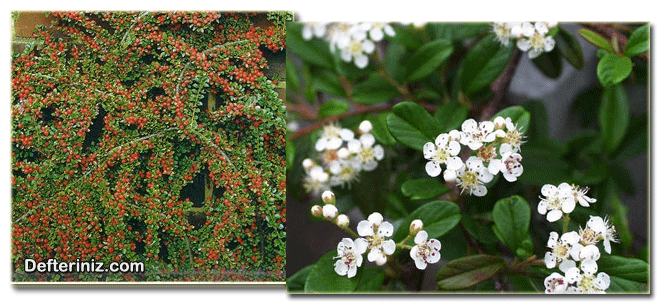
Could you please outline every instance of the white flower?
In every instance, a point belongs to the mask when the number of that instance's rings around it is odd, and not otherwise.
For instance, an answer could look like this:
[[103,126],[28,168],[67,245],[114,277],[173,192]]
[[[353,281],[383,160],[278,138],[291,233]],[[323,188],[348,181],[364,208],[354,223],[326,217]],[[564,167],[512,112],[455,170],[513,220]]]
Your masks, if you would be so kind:
[[495,140],[496,136],[493,132],[494,128],[493,122],[489,121],[483,121],[478,123],[473,119],[469,119],[464,121],[462,125],[462,133],[460,143],[468,146],[472,150],[478,150],[485,143],[491,142]]
[[432,177],[438,176],[442,171],[441,164],[446,164],[448,170],[457,170],[461,167],[462,163],[461,159],[457,156],[460,151],[460,145],[457,141],[449,140],[449,135],[444,133],[437,136],[434,143],[432,142],[427,142],[423,147],[423,154],[426,159],[430,160],[425,167],[427,174]]
[[517,46],[521,51],[528,52],[528,57],[531,59],[538,57],[541,53],[545,52],[549,52],[553,50],[555,46],[555,42],[554,38],[550,36],[546,36],[548,29],[546,24],[541,22],[536,22],[534,26],[534,31],[530,33],[527,29],[523,34],[524,37],[519,39],[517,42]]
[[330,204],[326,204],[322,207],[323,213],[323,217],[327,220],[333,220],[337,215],[338,211],[336,207],[336,206]]
[[335,272],[342,276],[347,275],[348,278],[355,277],[357,270],[357,268],[361,266],[363,259],[362,254],[367,250],[367,243],[358,240],[354,241],[348,238],[343,238],[341,242],[338,244],[337,249],[338,259],[335,264]]
[[313,37],[322,38],[324,37],[327,31],[327,23],[325,22],[308,22],[303,24],[302,35],[304,40],[311,40]]
[[367,171],[373,171],[377,166],[379,161],[384,158],[384,148],[380,145],[375,145],[375,139],[373,135],[369,133],[366,133],[361,136],[359,140],[361,148],[357,152],[357,157],[361,163],[362,170]]
[[373,126],[371,122],[367,120],[365,120],[361,122],[358,128],[362,134],[369,133],[370,133],[373,128]]
[[505,22],[494,22],[492,25],[492,30],[495,35],[497,40],[504,46],[508,46],[510,42],[511,38],[513,38],[512,34],[511,33],[511,23]]
[[547,268],[553,268],[559,263],[570,258],[573,255],[578,255],[574,248],[578,244],[579,240],[579,235],[575,231],[564,233],[561,237],[561,239],[558,239],[558,233],[553,231],[550,234],[547,245],[552,251],[546,252],[544,260]]
[[594,260],[586,260],[581,263],[580,268],[574,267],[571,268],[566,271],[565,276],[569,284],[575,284],[575,287],[567,289],[567,292],[584,293],[605,293],[605,290],[610,286],[610,276],[603,272],[596,274],[598,266]]
[[486,195],[487,189],[483,184],[492,181],[493,176],[483,165],[482,161],[478,158],[472,155],[456,172],[456,178],[457,185],[461,188],[461,192],[468,190],[471,195],[480,196]]
[[595,203],[597,200],[594,198],[587,197],[586,194],[589,190],[589,188],[588,187],[580,188],[579,186],[573,185],[571,186],[570,195],[571,195],[575,198],[576,202],[585,207],[589,207],[591,203]]
[[332,186],[347,186],[350,188],[351,183],[358,180],[359,173],[361,170],[361,165],[359,160],[355,158],[351,158],[347,159],[340,159],[333,163],[329,165],[329,169],[332,174],[330,178],[329,184]]
[[385,34],[389,36],[395,36],[395,33],[393,29],[389,24],[380,22],[375,22],[377,23],[367,23],[370,27],[369,32],[369,36],[372,40],[377,42],[382,40],[384,38]]
[[609,223],[609,219],[607,217],[604,219],[598,216],[590,216],[590,218],[587,222],[587,228],[593,231],[595,235],[595,240],[597,241],[602,239],[604,248],[607,253],[611,253],[611,246],[610,242],[620,242],[616,237],[616,229],[613,225]]
[[354,138],[354,133],[350,130],[341,128],[334,124],[329,124],[324,127],[322,132],[322,136],[317,141],[315,145],[315,149],[320,152],[326,150],[335,150],[341,147],[344,141],[350,140]]
[[497,116],[493,122],[496,130],[494,132],[498,138],[502,138],[502,142],[510,145],[513,152],[519,152],[521,145],[525,142],[523,133],[512,121],[510,117],[504,118]]
[[554,222],[560,219],[563,214],[571,213],[575,207],[575,200],[571,197],[567,195],[570,187],[567,183],[563,183],[558,187],[548,184],[544,185],[541,189],[542,195],[546,197],[544,199],[542,196],[537,209],[539,213],[546,216],[549,222]]
[[516,23],[511,23],[511,35],[517,38],[521,38],[525,36],[529,36],[533,35],[535,31],[534,27],[531,23],[527,22],[514,22]]
[[303,186],[306,192],[316,195],[330,188],[329,181],[329,175],[321,166],[313,165],[308,171],[306,175],[303,180]]
[[565,293],[568,285],[568,282],[565,277],[558,273],[554,272],[550,276],[546,277],[544,281],[545,291],[546,294],[552,294],[556,293],[560,294]]
[[424,228],[423,223],[420,219],[416,219],[412,221],[409,227],[409,231],[411,235],[415,235]]
[[512,146],[506,143],[502,143],[500,147],[500,155],[503,157],[500,159],[493,159],[490,163],[488,167],[489,172],[494,175],[501,172],[507,181],[512,182],[516,181],[519,176],[523,173],[523,168],[521,164],[522,157],[520,154],[513,152]]
[[425,230],[420,230],[417,234],[414,239],[416,245],[411,249],[410,254],[411,258],[414,260],[415,264],[418,269],[423,270],[427,267],[427,264],[431,264],[436,263],[440,260],[441,256],[440,252],[441,246],[440,240],[432,239],[428,239],[428,234]]
[[367,258],[370,262],[374,262],[378,265],[384,265],[387,260],[387,255],[390,255],[394,253],[396,246],[395,242],[392,240],[387,238],[391,237],[394,229],[391,223],[384,221],[381,214],[376,212],[370,215],[367,220],[360,221],[358,224],[357,229],[358,234],[363,237],[369,245],[368,246],[369,252]]

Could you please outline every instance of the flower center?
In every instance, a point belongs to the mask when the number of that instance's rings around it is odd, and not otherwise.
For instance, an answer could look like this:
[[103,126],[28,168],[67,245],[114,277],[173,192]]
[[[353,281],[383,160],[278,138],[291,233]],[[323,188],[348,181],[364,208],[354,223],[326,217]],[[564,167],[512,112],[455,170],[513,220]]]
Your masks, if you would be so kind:
[[498,24],[494,25],[494,32],[498,37],[507,38],[508,38],[509,34],[509,31],[506,25],[504,24]]
[[551,210],[557,210],[561,209],[562,203],[561,205],[561,201],[558,196],[551,196],[553,197],[548,197],[548,209]]
[[326,150],[323,154],[322,158],[324,163],[327,165],[334,161],[338,159],[338,155],[337,151],[333,150]]
[[433,161],[434,160],[439,163],[445,163],[447,158],[449,157],[449,153],[445,150],[447,149],[438,149],[437,148],[436,153],[433,157]]
[[597,289],[593,281],[594,277],[591,275],[583,275],[581,280],[579,283],[579,285],[582,289],[584,291],[596,290]]
[[513,170],[521,167],[521,164],[519,163],[520,159],[512,157],[509,157],[504,163],[507,171],[509,174],[513,174]]
[[584,245],[589,245],[596,244],[598,241],[598,236],[595,231],[589,228],[585,229],[580,231],[580,238],[581,238],[580,242]]
[[560,262],[567,257],[568,257],[568,246],[562,243],[557,244],[553,249],[553,253],[557,256],[558,262]]
[[431,246],[430,247],[428,242],[423,243],[425,244],[419,245],[419,249],[417,253],[417,257],[423,259],[423,260],[428,262],[428,258],[431,256],[435,255],[436,250],[434,250]]
[[461,185],[462,183],[464,189],[469,189],[473,188],[477,185],[478,181],[478,176],[476,172],[471,171],[467,170],[463,175],[461,178]]
[[487,163],[489,162],[497,156],[495,148],[492,146],[483,146],[477,151],[477,155],[483,162]]
[[550,284],[551,286],[548,290],[548,292],[550,292],[554,290],[559,285],[564,285],[564,279],[562,278],[553,278],[550,280]]
[[506,135],[503,140],[503,142],[508,143],[512,146],[516,147],[520,146],[522,138],[521,133],[516,129],[512,130],[507,131]]
[[359,154],[360,158],[363,162],[366,162],[375,158],[373,151],[374,151],[372,147],[363,147]]
[[545,36],[538,33],[535,33],[534,36],[530,37],[529,40],[530,43],[534,49],[542,49],[544,44]]
[[352,40],[349,46],[349,49],[350,53],[354,56],[361,54],[363,49],[362,42],[354,40]]
[[340,137],[340,128],[337,127],[333,125],[328,125],[330,126],[326,126],[323,131],[323,137],[328,138]]
[[374,230],[375,231],[373,235],[371,236],[367,236],[366,238],[369,243],[369,249],[374,248],[380,248],[382,243],[384,239],[380,236],[378,235],[377,231],[377,227],[375,227]]
[[344,263],[347,265],[352,265],[355,261],[356,259],[353,250],[345,250],[341,256],[339,257],[342,261]]

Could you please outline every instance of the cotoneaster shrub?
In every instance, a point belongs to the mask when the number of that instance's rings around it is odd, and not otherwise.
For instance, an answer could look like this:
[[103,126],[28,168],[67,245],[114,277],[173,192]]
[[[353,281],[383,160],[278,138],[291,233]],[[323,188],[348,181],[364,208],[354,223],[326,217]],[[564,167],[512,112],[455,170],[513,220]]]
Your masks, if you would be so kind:
[[[275,90],[277,81],[268,79],[264,73],[269,67],[264,53],[282,52],[285,47],[285,21],[291,17],[286,13],[154,12],[54,12],[55,21],[52,28],[38,28],[34,34],[37,42],[12,57],[12,255],[13,281],[225,281],[282,280],[285,255],[285,171],[284,107]],[[53,257],[59,262],[81,260],[145,262],[145,273],[111,274],[25,274],[23,264],[27,257],[41,262]]]

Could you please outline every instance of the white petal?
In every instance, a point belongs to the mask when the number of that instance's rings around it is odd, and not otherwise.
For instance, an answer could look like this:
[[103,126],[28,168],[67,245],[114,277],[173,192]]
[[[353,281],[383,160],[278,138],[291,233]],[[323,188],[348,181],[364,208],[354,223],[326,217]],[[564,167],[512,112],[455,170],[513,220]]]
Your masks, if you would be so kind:
[[460,157],[454,156],[450,157],[449,156],[446,160],[447,170],[450,170],[455,171],[459,169],[463,166],[463,163]]
[[593,275],[597,272],[598,268],[598,267],[597,263],[593,260],[584,260],[581,264],[581,268],[584,273],[589,275]]
[[550,222],[554,222],[558,220],[562,217],[563,214],[562,211],[558,210],[554,209],[556,210],[551,210],[551,211],[547,213],[547,220]]
[[420,258],[414,258],[415,264],[418,269],[423,270],[427,267],[427,262]]
[[383,222],[383,217],[380,213],[376,212],[373,212],[373,213],[369,215],[367,219],[369,223],[370,223],[373,225],[378,226],[382,224]]
[[445,170],[444,174],[443,175],[445,181],[448,182],[454,182],[456,179],[456,171],[454,170]]
[[579,242],[580,241],[580,237],[578,233],[575,231],[571,231],[566,233],[565,233],[561,236],[561,240],[563,243],[573,245]]
[[610,242],[606,237],[603,241],[604,251],[605,249],[606,253],[611,254],[611,246]]
[[610,279],[609,275],[603,272],[597,274],[595,281],[594,279],[594,285],[598,288],[604,291],[605,290],[609,288],[610,284]]
[[560,198],[561,202],[562,210],[564,213],[570,213],[574,210],[575,206],[575,199],[572,197],[562,197],[564,198]]
[[375,141],[375,136],[370,133],[365,133],[367,134],[363,134],[360,138],[360,141],[364,147],[371,147],[374,145]]
[[359,68],[365,68],[368,64],[368,56],[367,56],[363,54],[359,54],[355,56],[354,61],[355,65]]
[[347,142],[347,148],[350,153],[354,153],[355,154],[360,152],[361,150],[361,145],[360,141],[356,139],[352,139]]
[[363,238],[359,238],[355,240],[354,245],[354,250],[355,254],[360,255],[362,255],[367,249],[369,244],[367,240]]
[[426,242],[427,238],[428,238],[428,234],[426,231],[422,230],[418,232],[414,239],[414,242],[419,245],[421,245]]
[[498,159],[494,159],[492,160],[491,160],[488,166],[488,170],[491,174],[495,175],[504,170],[505,168],[503,163],[502,160]]
[[435,156],[437,150],[436,149],[436,145],[432,142],[428,142],[424,144],[423,149],[423,154],[425,159],[430,159],[434,156]]
[[326,143],[326,149],[331,150],[335,150],[341,147],[343,141],[341,138],[337,137],[331,137],[333,138],[329,138]]
[[528,51],[531,47],[531,44],[528,40],[524,39],[519,39],[516,44],[516,45],[520,50],[524,52]]
[[379,41],[383,39],[384,35],[383,31],[379,28],[374,28],[369,31],[369,37],[374,41]]
[[361,122],[359,126],[359,130],[363,133],[370,133],[373,128],[373,127],[372,123],[368,120],[365,120]]
[[535,24],[535,28],[538,33],[542,35],[543,35],[547,34],[549,30],[548,29],[547,24],[544,22],[536,22]]
[[478,179],[484,183],[486,183],[490,182],[493,178],[493,174],[492,174],[485,168],[483,168],[478,171],[478,175],[479,175]]
[[528,52],[528,57],[531,59],[533,59],[539,56],[539,55],[543,52],[539,49],[534,48]]
[[544,196],[548,197],[553,195],[556,194],[557,188],[556,186],[550,184],[546,184],[541,188],[541,192]]
[[556,256],[554,253],[550,252],[546,252],[544,259],[544,260],[546,267],[550,269],[555,267],[556,265]]
[[544,50],[547,52],[549,52],[553,50],[555,46],[555,41],[552,37],[548,36],[550,37],[546,37],[544,41]]
[[570,269],[576,267],[576,262],[572,260],[568,259],[564,259],[560,264],[558,268],[563,272],[565,273]]
[[432,251],[427,258],[426,262],[432,264],[437,262],[440,260],[441,256],[440,252],[436,251]]
[[440,251],[441,247],[441,242],[438,240],[434,239],[429,239],[427,242],[427,246],[428,244],[429,248],[435,251]]
[[349,278],[351,278],[355,276],[357,272],[357,267],[354,265],[350,267],[348,271],[347,276]]
[[550,231],[549,237],[547,243],[547,247],[552,248],[554,248],[557,244],[558,237],[558,233],[553,231],[551,233]]
[[530,23],[528,22],[524,22],[522,26],[522,34],[525,36],[530,37],[534,35],[535,30],[534,26]]
[[315,147],[316,151],[322,152],[321,151],[325,150],[326,146],[327,139],[323,137],[322,137],[315,143]]
[[384,157],[384,148],[380,145],[376,145],[373,150],[374,158],[375,156],[376,160],[382,160]]
[[445,147],[449,141],[449,135],[445,133],[441,133],[443,134],[438,135],[435,140],[435,144],[439,147]]
[[396,246],[395,242],[392,240],[388,240],[381,243],[382,249],[384,254],[389,255],[393,254],[395,252]]
[[537,207],[537,211],[542,215],[544,215],[547,213],[548,209],[547,210],[548,205],[548,201],[546,200],[541,200],[538,205]]
[[574,283],[581,279],[581,277],[580,270],[576,267],[571,267],[573,268],[569,268],[565,273],[565,276],[569,284],[572,283]]
[[335,271],[338,275],[343,276],[347,274],[349,269],[349,267],[344,263],[340,260],[338,260],[335,264]]
[[379,226],[378,231],[378,235],[382,237],[388,237],[392,236],[393,232],[393,226],[391,223],[384,221]]
[[368,160],[369,161],[364,162],[361,168],[362,170],[367,171],[372,171],[376,169],[378,165],[378,163],[376,160],[372,159]]
[[472,188],[472,194],[479,197],[485,196],[487,193],[487,189],[485,186],[481,185],[477,185],[476,187]]
[[434,177],[438,176],[442,171],[441,167],[440,166],[437,162],[433,161],[430,161],[426,163],[425,167],[426,171],[429,176]]
[[461,148],[459,143],[456,141],[450,141],[447,145],[447,151],[450,155],[455,156],[459,153]]
[[469,119],[463,122],[461,127],[463,132],[471,132],[475,131],[478,127],[478,123],[473,119]]
[[369,40],[365,40],[362,45],[362,49],[365,53],[369,54],[373,52],[375,49],[375,43]]
[[373,225],[368,221],[367,220],[363,220],[358,223],[357,227],[357,231],[360,236],[372,236],[374,233],[373,229]]

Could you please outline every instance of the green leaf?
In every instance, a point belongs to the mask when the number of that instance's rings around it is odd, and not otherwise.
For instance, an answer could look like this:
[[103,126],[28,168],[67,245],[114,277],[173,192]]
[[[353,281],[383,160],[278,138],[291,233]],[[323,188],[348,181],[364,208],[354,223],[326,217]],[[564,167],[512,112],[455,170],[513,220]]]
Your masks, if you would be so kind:
[[358,269],[358,275],[350,279],[345,276],[341,276],[336,273],[334,269],[334,265],[336,261],[334,258],[338,253],[334,250],[320,258],[308,274],[304,289],[305,293],[321,293],[336,292],[334,293],[350,292],[354,291],[359,283],[361,268]]
[[409,27],[401,26],[392,26],[395,32],[395,36],[387,36],[386,39],[397,43],[404,46],[409,49],[416,49],[420,47],[423,43],[421,36],[421,33],[413,28]]
[[620,85],[608,88],[603,92],[602,101],[599,114],[599,122],[604,148],[608,154],[612,154],[618,147],[622,141],[626,133],[629,122],[629,108],[627,95],[624,88]]
[[570,167],[568,163],[561,159],[561,155],[557,154],[556,151],[545,149],[530,147],[523,147],[521,151],[522,160],[521,163],[524,169],[523,174],[517,180],[524,184],[541,186],[545,184],[555,184],[557,185],[565,181],[566,176],[570,176]]
[[286,284],[287,292],[303,292],[304,290],[305,283],[309,274],[315,265],[313,264],[305,267],[294,274],[286,280]]
[[389,132],[387,125],[387,116],[391,113],[381,113],[376,116],[370,116],[366,119],[372,123],[372,132],[377,141],[385,145],[392,145],[396,144],[396,141]]
[[364,104],[374,104],[390,100],[398,95],[397,89],[391,84],[377,74],[370,74],[367,79],[354,85],[353,88],[353,101]]
[[295,162],[295,154],[296,150],[295,143],[287,139],[286,144],[286,165],[287,169],[292,169]]
[[435,23],[427,23],[426,29],[429,37],[434,37],[431,39],[446,39],[454,41],[459,41],[474,37],[484,33],[491,29],[491,25],[488,23],[464,22],[459,23],[439,22]]
[[561,75],[562,69],[562,58],[560,53],[559,48],[555,48],[549,52],[545,52],[541,53],[537,58],[532,59],[533,64],[546,76],[550,78],[556,79]]
[[388,47],[385,56],[384,64],[385,68],[389,75],[399,83],[403,82],[406,75],[406,64],[409,59],[409,54],[406,50],[405,46],[397,43],[391,43]]
[[423,45],[415,51],[407,65],[407,81],[417,81],[429,75],[443,64],[453,52],[453,46],[450,40],[446,40],[438,39]]
[[643,292],[648,291],[649,276],[650,272],[649,264],[641,260],[633,258],[628,258],[610,255],[602,255],[598,261],[598,272],[606,272],[610,277],[611,283],[608,292]]
[[638,116],[634,116],[630,122],[626,135],[622,141],[618,150],[615,154],[616,159],[625,159],[635,157],[644,153],[648,153],[649,149],[648,145],[649,135],[648,115],[640,115]]
[[411,198],[411,200],[416,200],[432,198],[437,197],[446,193],[447,193],[451,190],[437,180],[439,179],[431,178],[423,178],[421,179],[410,179],[404,182],[401,187],[401,190],[404,195]]
[[635,189],[634,180],[630,173],[626,167],[623,162],[611,162],[609,165],[609,175],[613,180],[614,184],[616,184],[616,188],[621,191],[629,195],[635,195]]
[[486,255],[475,255],[451,261],[441,267],[436,276],[439,289],[463,289],[474,286],[479,283],[491,278],[505,266],[505,261],[498,257]]
[[459,223],[461,216],[460,209],[455,203],[447,201],[432,201],[421,206],[411,213],[396,231],[391,239],[393,239],[398,242],[404,239],[409,233],[409,227],[411,222],[416,219],[420,219],[424,225],[424,229],[428,234],[430,238],[439,238],[451,230]]
[[286,59],[286,71],[287,89],[294,93],[298,93],[299,91],[299,81],[298,72],[296,69],[295,65],[292,60],[292,59],[287,56]]
[[499,234],[500,239],[513,253],[522,246],[522,242],[529,238],[528,232],[531,213],[529,205],[521,196],[513,196],[508,198],[497,201],[493,209],[493,219],[495,224],[494,228]]
[[607,39],[595,32],[585,28],[578,29],[578,34],[590,43],[599,48],[614,54],[614,50]]
[[360,276],[360,280],[357,287],[355,291],[358,292],[364,292],[379,291],[383,284],[385,280],[386,274],[384,269],[372,268],[364,268]]
[[513,124],[517,126],[519,130],[523,132],[527,132],[530,122],[530,113],[521,106],[512,106],[504,109],[495,114],[491,119],[492,120],[497,117],[500,116],[504,118],[510,117],[513,123]]
[[334,69],[334,63],[333,56],[330,52],[328,43],[318,39],[314,39],[307,41],[302,38],[302,23],[290,22],[287,25],[287,33],[286,38],[287,50],[289,50],[295,55],[307,63],[329,69]]
[[629,249],[632,245],[633,237],[629,228],[628,215],[628,207],[620,201],[617,191],[610,191],[609,192],[606,198],[606,204],[609,205],[612,209],[611,217],[612,223],[616,228],[618,236],[620,240],[620,245],[624,250]]
[[454,102],[450,102],[439,106],[434,115],[434,117],[438,122],[441,126],[441,132],[448,132],[452,130],[457,129],[461,126],[462,122],[467,118],[468,112],[467,107],[461,104]]
[[599,60],[597,68],[597,76],[602,86],[606,88],[616,85],[626,79],[632,71],[632,60],[628,57],[623,57],[613,54],[607,54]]
[[513,51],[514,45],[501,46],[492,33],[484,38],[471,49],[466,56],[460,78],[460,86],[462,91],[468,95],[472,95],[484,89],[488,88],[493,81],[499,76],[506,66]]
[[583,52],[581,47],[577,38],[567,31],[560,26],[557,26],[558,33],[555,38],[557,47],[564,58],[573,66],[577,69],[581,69],[584,64]]
[[438,122],[421,106],[412,102],[401,102],[393,107],[393,113],[387,116],[387,125],[390,132],[395,139],[400,143],[422,152],[423,145],[427,142],[433,142],[437,136],[441,133],[441,128]]
[[487,221],[481,218],[474,216],[467,215],[462,217],[461,221],[466,230],[476,239],[480,242],[486,244],[493,244],[497,242],[497,238],[492,229],[492,221]]
[[625,56],[631,57],[639,55],[648,52],[650,48],[650,26],[648,23],[639,27],[632,32],[628,41],[625,47]]
[[312,85],[316,90],[320,91],[336,96],[345,98],[346,94],[339,80],[338,76],[334,73],[327,70],[314,71],[311,77]]
[[323,118],[329,116],[341,114],[347,111],[351,106],[345,101],[337,99],[329,99],[320,106],[319,113],[319,118]]

